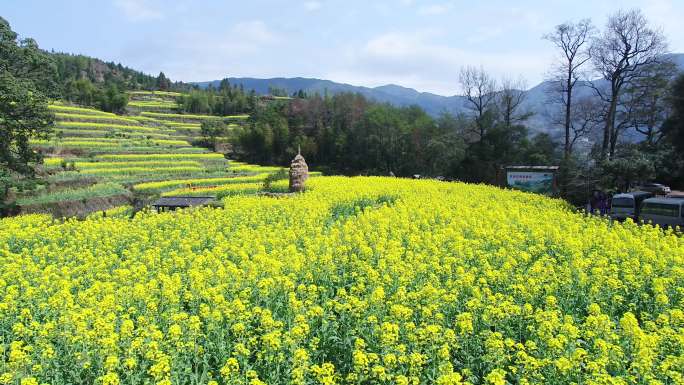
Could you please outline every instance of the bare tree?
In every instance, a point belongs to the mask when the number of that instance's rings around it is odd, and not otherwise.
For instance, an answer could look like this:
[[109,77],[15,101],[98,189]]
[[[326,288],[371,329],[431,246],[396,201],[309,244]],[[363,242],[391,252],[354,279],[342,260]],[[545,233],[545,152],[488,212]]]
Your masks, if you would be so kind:
[[626,120],[628,126],[644,136],[646,141],[650,145],[658,144],[662,136],[660,129],[669,114],[669,105],[668,100],[670,88],[670,82],[676,75],[678,71],[677,67],[674,63],[667,61],[652,66],[646,70],[648,75],[637,80],[626,89],[623,105],[628,105],[624,108],[619,108],[618,119]]
[[605,116],[604,105],[601,101],[594,97],[590,96],[585,96],[573,102],[571,114],[569,144],[568,152],[571,154],[575,148],[575,146],[580,139],[591,137],[597,130],[603,121],[603,116]]
[[601,150],[601,157],[611,159],[614,153],[614,147],[610,143],[616,143],[619,133],[616,129],[616,117],[621,95],[625,87],[646,76],[649,67],[662,61],[667,49],[666,39],[661,31],[650,27],[646,18],[639,9],[628,11],[619,11],[609,17],[606,27],[602,34],[593,39],[590,52],[595,69],[608,84],[605,88],[596,84],[592,86],[600,98],[607,103],[602,145]]
[[526,90],[527,85],[526,81],[522,78],[515,80],[509,78],[505,78],[501,81],[501,85],[497,93],[497,101],[500,117],[505,127],[509,128],[514,124],[520,123],[528,119],[532,116],[532,112],[528,111],[521,111],[524,102],[527,94]]
[[486,122],[487,115],[495,105],[496,97],[496,82],[481,66],[480,68],[469,66],[461,69],[459,81],[467,101],[466,108],[470,109],[475,114],[475,125],[480,140],[484,137],[487,125]]
[[561,123],[564,128],[565,137],[564,144],[564,154],[565,158],[569,157],[572,147],[571,140],[573,101],[573,93],[578,81],[581,77],[581,68],[591,59],[587,45],[594,30],[590,20],[585,19],[576,23],[568,22],[556,26],[553,32],[545,35],[544,38],[554,44],[560,52],[559,56],[552,70],[550,80],[554,85],[551,90],[557,96],[551,100],[562,106],[563,117]]

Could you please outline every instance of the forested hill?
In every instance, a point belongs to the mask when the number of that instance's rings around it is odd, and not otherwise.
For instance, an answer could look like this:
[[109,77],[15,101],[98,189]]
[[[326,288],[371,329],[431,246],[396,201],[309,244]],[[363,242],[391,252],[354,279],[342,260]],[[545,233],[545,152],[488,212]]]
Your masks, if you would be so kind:
[[[331,95],[342,93],[356,93],[379,102],[386,102],[398,106],[418,105],[431,115],[435,116],[444,111],[455,112],[461,111],[463,107],[463,99],[459,96],[448,97],[426,92],[419,92],[413,89],[396,85],[386,85],[374,88],[334,82],[329,80],[297,77],[293,78],[271,78],[267,79],[230,77],[229,82],[234,85],[241,85],[246,90],[255,90],[257,94],[265,95],[280,91],[290,95],[302,90],[308,93],[317,93],[323,96],[326,92]],[[219,86],[220,80],[193,83],[205,88],[210,84],[215,87]]]
[[[271,78],[265,79],[232,77],[227,79],[234,85],[240,85],[246,90],[253,90],[262,95],[271,94],[275,91],[291,95],[301,90],[308,93],[331,94],[336,94],[349,92],[361,94],[370,99],[380,102],[386,102],[398,106],[406,106],[415,105],[419,106],[432,116],[437,116],[444,112],[457,113],[465,111],[465,97],[457,95],[444,96],[426,92],[420,92],[414,89],[392,84],[372,88],[370,87],[358,86],[321,79],[296,77],[292,78]],[[530,128],[546,132],[550,126],[545,113],[548,103],[548,94],[549,82],[542,82],[528,89],[527,98],[524,104],[525,108],[535,114],[528,124]],[[680,70],[684,71],[684,54],[679,53],[668,55],[669,59],[675,63]],[[205,88],[210,84],[215,87],[219,86],[220,80],[193,83]],[[590,94],[591,90],[587,88],[586,95]],[[458,85],[454,84],[455,90]]]
[[109,62],[83,55],[75,55],[66,53],[52,52],[48,54],[54,59],[58,78],[66,84],[70,81],[87,80],[94,84],[111,82],[117,84],[122,88],[128,89],[145,88],[151,88],[156,86],[156,77],[149,75],[143,73],[125,66],[119,63]]

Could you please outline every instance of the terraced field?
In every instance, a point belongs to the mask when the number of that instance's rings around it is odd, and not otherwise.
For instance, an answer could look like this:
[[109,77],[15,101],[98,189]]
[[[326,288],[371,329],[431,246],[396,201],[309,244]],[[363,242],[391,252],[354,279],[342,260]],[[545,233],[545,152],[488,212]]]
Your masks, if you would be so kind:
[[[167,92],[136,91],[130,93],[129,114],[122,116],[93,109],[67,105],[57,102],[49,106],[57,119],[54,138],[47,140],[34,140],[30,144],[45,155],[44,170],[48,184],[37,191],[18,195],[17,202],[24,213],[41,212],[52,212],[59,216],[61,211],[54,205],[67,205],[71,202],[79,202],[87,206],[90,200],[97,199],[97,203],[79,213],[85,215],[93,211],[128,212],[125,208],[115,207],[123,202],[142,206],[161,195],[211,195],[219,197],[263,190],[266,176],[279,171],[280,167],[267,167],[230,161],[225,156],[191,144],[199,135],[202,120],[221,119],[235,127],[249,117],[245,115],[221,117],[176,113],[175,98],[182,94]],[[271,190],[284,190],[282,181],[270,185]]]

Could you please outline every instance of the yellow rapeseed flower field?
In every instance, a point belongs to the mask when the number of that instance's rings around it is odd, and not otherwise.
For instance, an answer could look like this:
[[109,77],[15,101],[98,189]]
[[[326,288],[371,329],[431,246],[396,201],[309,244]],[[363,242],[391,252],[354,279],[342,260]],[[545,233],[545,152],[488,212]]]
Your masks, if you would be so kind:
[[230,196],[222,209],[207,208],[162,214],[141,213],[132,218],[94,216],[85,220],[56,221],[40,214],[0,220],[0,332],[3,358],[0,362],[1,384],[411,384],[684,384],[684,239],[670,232],[631,223],[617,224],[576,213],[559,200],[478,185],[383,178],[320,177],[309,180],[307,192],[293,197]]

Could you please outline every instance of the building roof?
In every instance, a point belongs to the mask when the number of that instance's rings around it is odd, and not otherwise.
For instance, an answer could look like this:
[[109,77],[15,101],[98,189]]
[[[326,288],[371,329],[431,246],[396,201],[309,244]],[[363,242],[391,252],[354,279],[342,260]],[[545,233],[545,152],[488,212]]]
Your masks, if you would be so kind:
[[210,196],[175,196],[171,197],[162,197],[152,204],[152,206],[159,207],[188,207],[205,205],[214,201],[216,197]]

